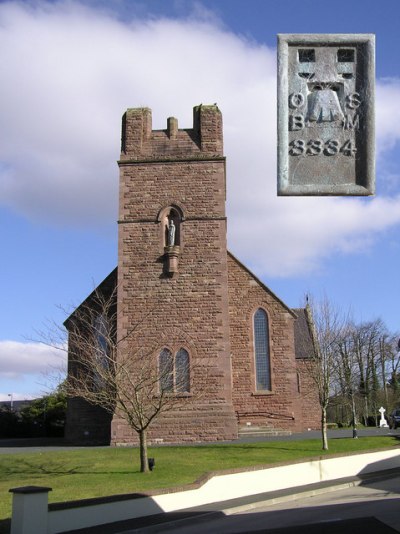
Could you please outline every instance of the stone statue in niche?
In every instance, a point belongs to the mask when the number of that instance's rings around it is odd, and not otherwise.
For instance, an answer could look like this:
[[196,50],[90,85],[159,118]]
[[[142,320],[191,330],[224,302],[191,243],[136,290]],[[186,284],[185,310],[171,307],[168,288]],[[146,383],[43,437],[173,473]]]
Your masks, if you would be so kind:
[[173,220],[172,218],[169,222],[168,227],[168,246],[174,246],[175,244],[175,238],[176,228]]
[[164,239],[165,272],[170,276],[172,276],[178,272],[178,262],[180,251],[180,219],[178,214],[171,208],[169,212],[165,216],[163,225]]

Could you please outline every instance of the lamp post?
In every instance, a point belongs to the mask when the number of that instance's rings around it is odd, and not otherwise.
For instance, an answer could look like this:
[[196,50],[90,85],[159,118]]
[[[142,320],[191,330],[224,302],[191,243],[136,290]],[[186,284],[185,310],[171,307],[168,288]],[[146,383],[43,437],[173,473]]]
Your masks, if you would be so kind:
[[11,393],[7,395],[10,397],[11,402],[10,407],[11,411],[13,411],[13,393]]

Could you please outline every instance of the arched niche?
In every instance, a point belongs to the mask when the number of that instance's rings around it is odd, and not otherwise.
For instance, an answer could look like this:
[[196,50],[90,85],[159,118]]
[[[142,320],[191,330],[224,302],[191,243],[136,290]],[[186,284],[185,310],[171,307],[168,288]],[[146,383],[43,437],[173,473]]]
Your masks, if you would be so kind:
[[160,224],[160,238],[164,255],[164,272],[169,276],[174,276],[174,274],[178,272],[178,264],[182,241],[182,222],[184,219],[182,209],[176,205],[170,205],[160,210],[158,217],[158,221]]
[[158,220],[161,225],[161,229],[162,247],[181,247],[181,224],[183,220],[183,214],[181,208],[176,205],[171,205],[166,207],[159,211]]

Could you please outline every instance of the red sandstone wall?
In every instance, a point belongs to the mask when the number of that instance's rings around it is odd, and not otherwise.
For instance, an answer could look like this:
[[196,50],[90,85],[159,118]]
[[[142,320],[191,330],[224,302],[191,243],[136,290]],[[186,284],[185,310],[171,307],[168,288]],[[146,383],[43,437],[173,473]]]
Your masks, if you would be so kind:
[[321,410],[319,404],[317,390],[310,371],[311,362],[303,359],[296,359],[297,364],[298,380],[301,398],[302,416],[304,429],[321,429]]
[[[253,425],[267,426],[273,428],[300,431],[304,428],[298,392],[294,346],[293,315],[276,297],[259,283],[248,271],[229,255],[228,262],[230,328],[233,382],[233,402],[235,410],[239,415],[240,425],[245,426],[249,421]],[[255,374],[253,340],[253,314],[261,306],[268,314],[269,326],[272,388],[271,392],[257,392],[255,385]]]

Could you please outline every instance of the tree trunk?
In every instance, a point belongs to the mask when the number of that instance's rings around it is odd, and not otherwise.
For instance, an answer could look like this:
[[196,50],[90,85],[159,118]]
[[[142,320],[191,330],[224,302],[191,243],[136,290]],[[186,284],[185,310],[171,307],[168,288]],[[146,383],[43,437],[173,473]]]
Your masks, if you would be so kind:
[[327,413],[326,406],[323,406],[321,412],[321,422],[322,442],[322,449],[324,450],[328,450],[327,426]]
[[380,342],[380,354],[381,360],[382,376],[382,380],[384,392],[385,402],[386,409],[388,409],[388,394],[386,381],[385,364],[385,347],[384,338],[382,338]]
[[364,424],[367,428],[368,424],[369,409],[367,397],[365,395],[364,399],[365,409],[364,422]]
[[357,431],[356,426],[357,428],[357,418],[355,402],[353,389],[351,392],[352,413],[352,422],[353,434],[353,438],[358,438]]
[[140,445],[140,471],[143,472],[149,472],[148,460],[147,449],[147,429],[143,429],[139,431]]

